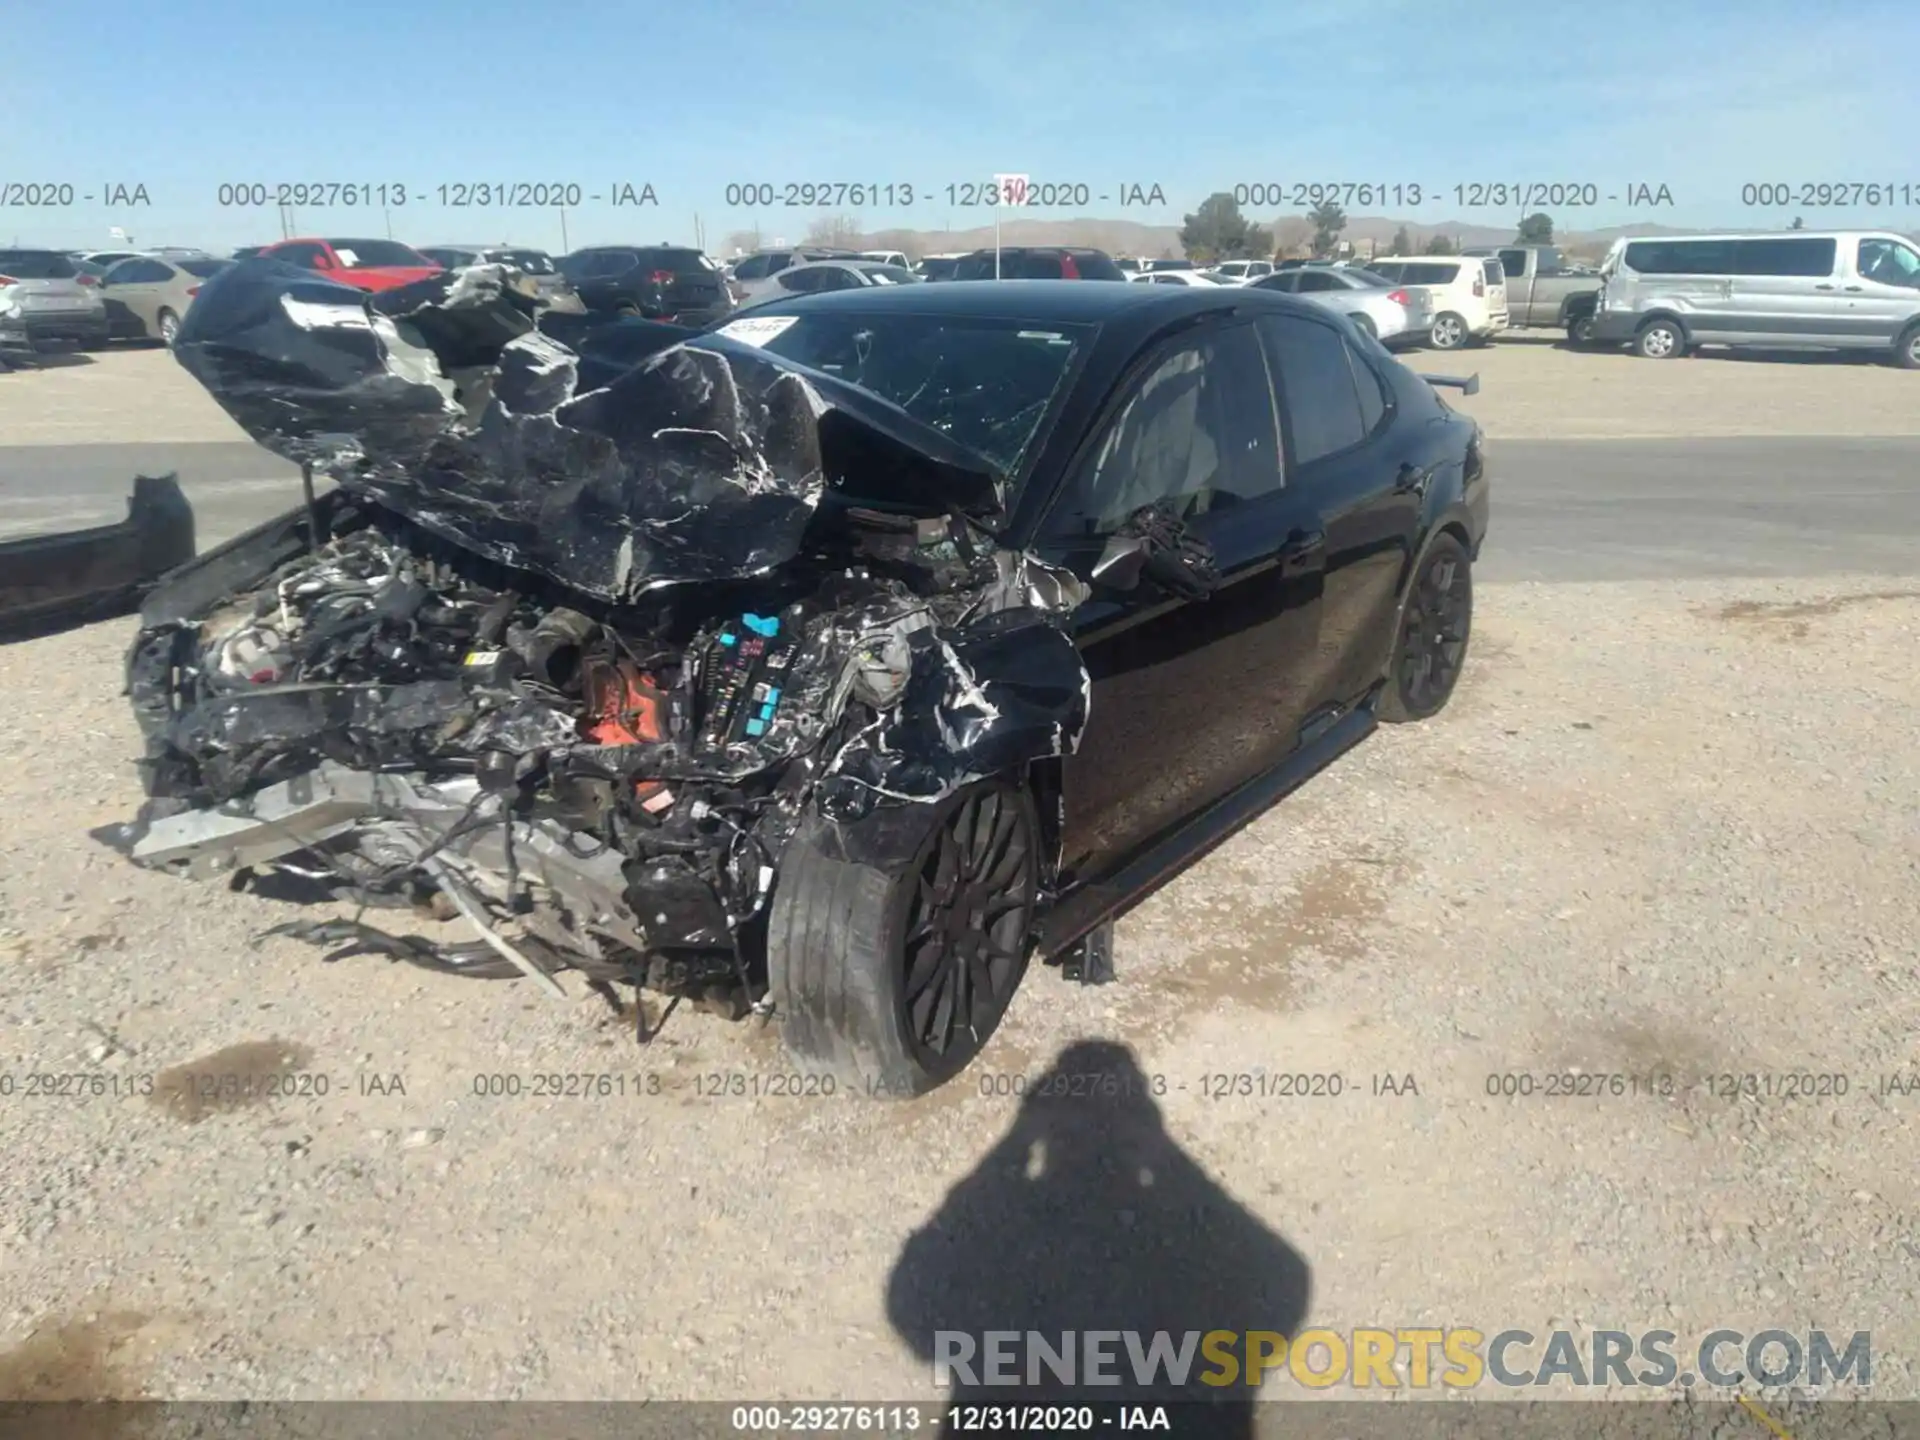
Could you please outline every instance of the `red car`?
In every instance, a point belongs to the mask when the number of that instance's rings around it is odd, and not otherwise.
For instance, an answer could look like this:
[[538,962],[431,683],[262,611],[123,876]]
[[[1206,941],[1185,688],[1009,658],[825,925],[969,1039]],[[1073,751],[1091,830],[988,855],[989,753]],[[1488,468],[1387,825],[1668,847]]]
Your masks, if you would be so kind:
[[369,291],[383,291],[414,282],[440,272],[443,267],[412,248],[388,239],[291,239],[262,248],[255,258],[270,258],[319,273],[328,278]]

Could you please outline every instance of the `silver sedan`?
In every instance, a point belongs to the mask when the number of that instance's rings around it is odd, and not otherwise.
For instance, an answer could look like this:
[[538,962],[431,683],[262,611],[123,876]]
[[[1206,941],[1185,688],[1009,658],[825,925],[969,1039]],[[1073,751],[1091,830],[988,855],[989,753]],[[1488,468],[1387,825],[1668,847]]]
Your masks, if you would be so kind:
[[1358,266],[1336,267],[1316,265],[1286,270],[1253,282],[1251,288],[1272,289],[1296,295],[1350,316],[1354,323],[1388,345],[1408,345],[1420,343],[1431,333],[1434,315],[1432,296],[1424,287],[1399,287],[1386,278]]

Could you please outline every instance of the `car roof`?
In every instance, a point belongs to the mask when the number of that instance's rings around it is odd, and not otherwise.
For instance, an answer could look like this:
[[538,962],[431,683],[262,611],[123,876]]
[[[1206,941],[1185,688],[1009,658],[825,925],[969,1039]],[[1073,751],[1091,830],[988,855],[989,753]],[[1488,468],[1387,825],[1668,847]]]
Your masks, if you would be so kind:
[[[648,250],[665,251],[678,251],[690,253],[705,253],[697,247],[679,244],[643,242],[615,243],[581,247],[569,253],[578,254]],[[513,248],[531,248],[529,247],[509,247]]]
[[1013,280],[930,286],[880,287],[796,297],[756,308],[762,314],[785,313],[802,314],[820,310],[876,311],[896,309],[902,312],[1052,323],[1103,324],[1117,319],[1136,320],[1148,329],[1204,311],[1247,305],[1275,305],[1317,314],[1309,304],[1284,295],[1250,292],[1239,287],[1144,286],[1130,283],[1053,280]]

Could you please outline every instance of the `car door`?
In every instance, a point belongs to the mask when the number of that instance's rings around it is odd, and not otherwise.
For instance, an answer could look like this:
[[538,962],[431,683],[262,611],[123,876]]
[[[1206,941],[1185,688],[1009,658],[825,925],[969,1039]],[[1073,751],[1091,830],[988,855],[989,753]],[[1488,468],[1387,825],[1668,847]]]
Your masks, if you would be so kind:
[[1844,277],[1844,295],[1847,307],[1845,323],[1849,335],[1858,343],[1890,345],[1906,327],[1920,317],[1920,252],[1912,245],[1888,237],[1869,237],[1858,240],[1853,247],[1851,274]]
[[1521,328],[1554,324],[1558,316],[1542,318],[1535,310],[1535,273],[1529,270],[1529,250],[1516,247],[1498,250],[1497,254],[1504,276],[1506,302],[1512,325]]
[[1042,532],[1041,550],[1087,576],[1106,542],[1142,505],[1167,504],[1214,551],[1221,583],[1208,598],[1182,599],[1147,584],[1128,592],[1097,591],[1075,616],[1076,636],[1092,678],[1091,710],[1079,749],[1065,766],[1065,866],[1079,878],[1097,878],[1291,753],[1312,699],[1301,687],[1300,669],[1317,647],[1318,554],[1284,476],[1271,377],[1263,349],[1249,321],[1191,330],[1143,358],[1093,434]]
[[1392,387],[1377,356],[1333,317],[1276,313],[1256,321],[1277,372],[1287,446],[1288,483],[1311,513],[1306,526],[1321,537],[1318,649],[1302,681],[1312,690],[1312,717],[1325,717],[1360,700],[1388,664],[1397,612],[1399,579],[1412,557],[1430,473],[1398,466],[1391,433],[1396,414]]
[[158,334],[158,311],[174,273],[173,267],[162,261],[141,257],[120,262],[102,278],[102,294],[108,308],[110,329],[113,333],[152,338]]
[[1847,331],[1848,310],[1840,279],[1841,259],[1837,241],[1831,237],[1773,236],[1730,241],[1731,288],[1724,309],[1723,329],[1750,343],[1849,343]]

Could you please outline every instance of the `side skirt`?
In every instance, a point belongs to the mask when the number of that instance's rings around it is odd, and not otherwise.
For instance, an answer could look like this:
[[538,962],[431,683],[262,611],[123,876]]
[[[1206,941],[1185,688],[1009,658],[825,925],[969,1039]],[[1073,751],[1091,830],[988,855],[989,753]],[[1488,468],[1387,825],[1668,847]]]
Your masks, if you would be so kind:
[[1076,885],[1039,920],[1036,958],[1050,960],[1104,923],[1115,919],[1202,858],[1374,732],[1379,723],[1370,705],[1346,713],[1277,767],[1249,781],[1123,863],[1108,876]]

